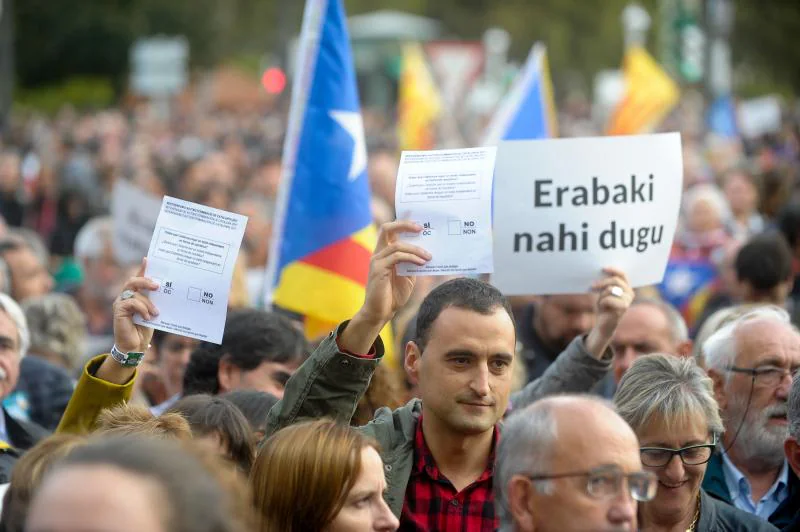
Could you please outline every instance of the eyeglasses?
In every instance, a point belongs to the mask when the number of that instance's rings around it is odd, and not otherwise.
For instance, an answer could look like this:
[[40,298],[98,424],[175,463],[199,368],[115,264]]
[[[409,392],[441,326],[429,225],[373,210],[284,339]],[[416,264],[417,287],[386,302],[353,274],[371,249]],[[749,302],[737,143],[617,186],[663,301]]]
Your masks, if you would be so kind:
[[612,465],[608,466],[602,466],[588,471],[547,475],[531,475],[527,476],[533,481],[541,481],[561,478],[580,477],[587,477],[587,482],[585,488],[587,494],[594,498],[607,500],[619,494],[623,484],[623,480],[627,480],[627,488],[632,498],[637,501],[642,502],[650,501],[655,497],[657,488],[657,478],[653,473],[644,471],[625,474],[619,466]]
[[706,444],[693,445],[677,449],[654,447],[644,447],[640,448],[640,452],[642,463],[646,467],[663,467],[667,466],[675,455],[679,456],[684,465],[701,465],[707,463],[710,459],[713,453],[715,447],[715,443]]
[[763,366],[755,368],[743,368],[735,366],[731,366],[725,369],[730,372],[745,374],[750,375],[761,385],[768,387],[779,386],[782,381],[788,376],[791,378],[800,368],[796,367],[789,369],[781,368],[773,366]]

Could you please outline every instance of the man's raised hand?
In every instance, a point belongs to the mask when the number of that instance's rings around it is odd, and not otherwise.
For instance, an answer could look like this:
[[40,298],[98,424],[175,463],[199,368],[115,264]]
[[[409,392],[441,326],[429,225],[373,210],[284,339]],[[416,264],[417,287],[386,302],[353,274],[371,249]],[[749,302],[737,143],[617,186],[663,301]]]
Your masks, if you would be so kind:
[[371,260],[364,304],[343,333],[340,339],[340,344],[343,349],[355,353],[365,353],[369,351],[375,339],[386,324],[393,318],[395,313],[407,303],[414,289],[415,276],[401,276],[396,273],[396,265],[402,262],[424,265],[431,259],[431,255],[420,247],[399,240],[399,233],[419,233],[423,228],[417,224],[409,221],[394,221],[383,225],[380,231],[376,248]]

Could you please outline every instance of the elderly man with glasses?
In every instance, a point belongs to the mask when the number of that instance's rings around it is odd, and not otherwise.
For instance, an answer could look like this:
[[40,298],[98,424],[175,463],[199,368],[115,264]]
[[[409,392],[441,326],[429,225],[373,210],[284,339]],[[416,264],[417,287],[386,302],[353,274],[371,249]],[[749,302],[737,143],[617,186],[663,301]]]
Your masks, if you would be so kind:
[[712,455],[702,486],[709,494],[750,513],[766,519],[779,528],[786,527],[800,503],[800,480],[790,468],[782,451],[788,434],[787,403],[793,375],[800,366],[800,336],[784,310],[773,306],[758,307],[723,327],[709,338],[703,346],[709,376],[713,379],[715,393],[725,427],[720,443],[720,452]]
[[680,358],[665,354],[653,354],[638,358],[622,379],[614,399],[618,413],[632,428],[639,440],[641,461],[644,469],[657,477],[657,492],[655,497],[639,506],[638,523],[642,531],[676,530],[693,532],[718,531],[743,531],[764,532],[776,530],[773,526],[759,518],[711,497],[701,489],[702,481],[723,425],[713,391],[712,382],[693,360]]
[[651,500],[656,492],[656,476],[642,470],[636,437],[633,432],[605,400],[593,397],[563,395],[540,400],[510,416],[504,426],[498,447],[495,468],[495,501],[501,532],[598,531],[637,531],[637,503]]

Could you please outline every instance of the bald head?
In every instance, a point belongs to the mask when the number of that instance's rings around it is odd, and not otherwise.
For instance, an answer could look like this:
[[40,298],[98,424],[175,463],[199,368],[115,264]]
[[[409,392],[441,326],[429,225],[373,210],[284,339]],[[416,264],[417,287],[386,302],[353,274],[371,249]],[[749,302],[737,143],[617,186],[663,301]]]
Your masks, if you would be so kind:
[[[635,530],[636,503],[629,497],[616,497],[612,500],[601,500],[583,496],[579,493],[586,486],[571,479],[556,479],[533,483],[529,477],[582,473],[605,467],[615,467],[626,473],[641,472],[638,442],[634,432],[607,401],[595,397],[566,395],[543,399],[512,415],[504,425],[497,453],[496,480],[496,498],[502,529],[534,530],[540,531],[574,529],[603,530],[615,527],[621,530]],[[580,516],[581,525],[576,529],[575,516]]]

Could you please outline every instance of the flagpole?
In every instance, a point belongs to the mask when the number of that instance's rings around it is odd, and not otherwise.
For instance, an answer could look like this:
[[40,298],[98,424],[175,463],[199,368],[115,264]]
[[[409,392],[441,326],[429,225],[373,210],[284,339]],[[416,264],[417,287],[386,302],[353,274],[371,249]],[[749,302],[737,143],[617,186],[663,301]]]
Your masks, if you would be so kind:
[[281,246],[286,220],[286,211],[294,177],[297,160],[297,155],[310,88],[318,55],[321,32],[326,16],[329,0],[306,0],[297,59],[294,76],[286,136],[283,149],[281,177],[277,193],[277,197],[269,255],[264,277],[263,303],[265,308],[271,309],[273,300],[273,289],[275,285]]

